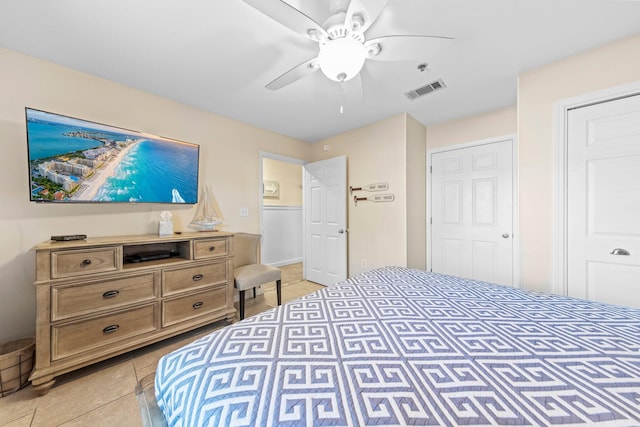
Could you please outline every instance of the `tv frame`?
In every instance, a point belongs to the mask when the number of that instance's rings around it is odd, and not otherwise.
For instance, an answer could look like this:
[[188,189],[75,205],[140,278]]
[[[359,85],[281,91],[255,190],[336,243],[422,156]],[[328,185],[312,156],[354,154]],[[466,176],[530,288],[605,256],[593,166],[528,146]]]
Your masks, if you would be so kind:
[[[198,203],[199,189],[200,146],[197,144],[133,130],[29,107],[25,107],[25,124],[29,181],[29,201],[39,203],[70,204],[78,203],[99,204],[155,204],[194,205]],[[157,143],[162,142],[172,144],[172,148],[177,149],[179,144],[196,150],[195,165],[191,166],[195,171],[195,187],[193,196],[185,200],[176,188],[172,189],[172,200],[109,200],[95,199],[97,193],[112,175],[122,160],[133,146],[144,141]],[[101,146],[74,150],[32,160],[31,155],[33,147],[31,138],[34,132],[29,129],[30,123],[37,120],[77,127],[76,131],[66,132],[63,136],[100,141]],[[35,193],[36,187],[46,185],[35,182],[35,178],[43,178],[48,181],[47,194],[50,187],[56,188],[61,187],[51,198],[38,197],[39,193]],[[91,197],[73,198],[83,186],[81,195],[88,190]],[[86,156],[90,150],[95,158],[90,160]],[[50,178],[60,179],[61,183],[52,182]],[[122,138],[118,139],[106,138],[109,136]],[[50,177],[42,177],[42,171]],[[39,164],[48,164],[41,169]],[[81,182],[72,188],[77,181]],[[111,175],[105,176],[111,170]],[[92,182],[85,184],[91,178]],[[65,186],[71,190],[66,191]]]

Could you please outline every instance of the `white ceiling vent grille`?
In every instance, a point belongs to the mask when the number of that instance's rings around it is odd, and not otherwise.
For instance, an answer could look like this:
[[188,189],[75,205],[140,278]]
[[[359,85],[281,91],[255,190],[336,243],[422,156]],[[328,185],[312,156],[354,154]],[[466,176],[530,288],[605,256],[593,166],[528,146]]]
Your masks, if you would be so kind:
[[426,85],[410,91],[405,94],[409,100],[413,100],[438,90],[445,88],[446,86],[442,80],[443,79],[439,79],[435,81]]

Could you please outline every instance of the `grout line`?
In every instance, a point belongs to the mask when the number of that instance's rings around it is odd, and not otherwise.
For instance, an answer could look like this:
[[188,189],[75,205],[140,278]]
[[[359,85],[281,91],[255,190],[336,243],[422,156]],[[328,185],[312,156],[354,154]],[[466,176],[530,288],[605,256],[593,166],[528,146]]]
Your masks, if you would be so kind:
[[118,397],[111,401],[107,402],[102,405],[96,407],[73,418],[66,420],[60,424],[59,424],[55,427],[60,427],[79,418],[87,415],[121,399],[129,395],[130,394],[134,394],[134,399],[135,397],[135,391],[133,392],[127,393]]
[[23,413],[22,415],[15,415],[16,418],[14,418],[7,420],[0,420],[0,426],[5,426],[15,422],[24,418],[30,415],[31,415],[31,419],[29,425],[31,425],[33,421],[34,416],[36,409],[35,409],[31,411],[31,414],[27,413]]

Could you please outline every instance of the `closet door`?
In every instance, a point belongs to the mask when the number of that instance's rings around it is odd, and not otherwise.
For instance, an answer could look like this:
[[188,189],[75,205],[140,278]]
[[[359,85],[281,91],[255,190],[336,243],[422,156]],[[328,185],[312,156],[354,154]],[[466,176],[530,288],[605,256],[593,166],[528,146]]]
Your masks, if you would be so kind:
[[567,184],[567,283],[568,295],[603,302],[640,307],[640,189],[640,94],[574,109],[568,112]]
[[502,141],[431,154],[431,264],[431,271],[513,286],[513,140]]

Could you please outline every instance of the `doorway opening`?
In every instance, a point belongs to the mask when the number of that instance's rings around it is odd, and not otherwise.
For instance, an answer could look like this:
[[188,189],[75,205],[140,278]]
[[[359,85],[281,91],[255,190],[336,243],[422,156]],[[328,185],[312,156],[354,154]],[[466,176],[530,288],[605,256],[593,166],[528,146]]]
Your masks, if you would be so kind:
[[302,183],[304,161],[297,159],[266,152],[260,152],[260,214],[262,241],[262,263],[278,267],[283,267],[283,275],[288,274],[293,277],[283,278],[283,282],[303,280],[303,206]]

